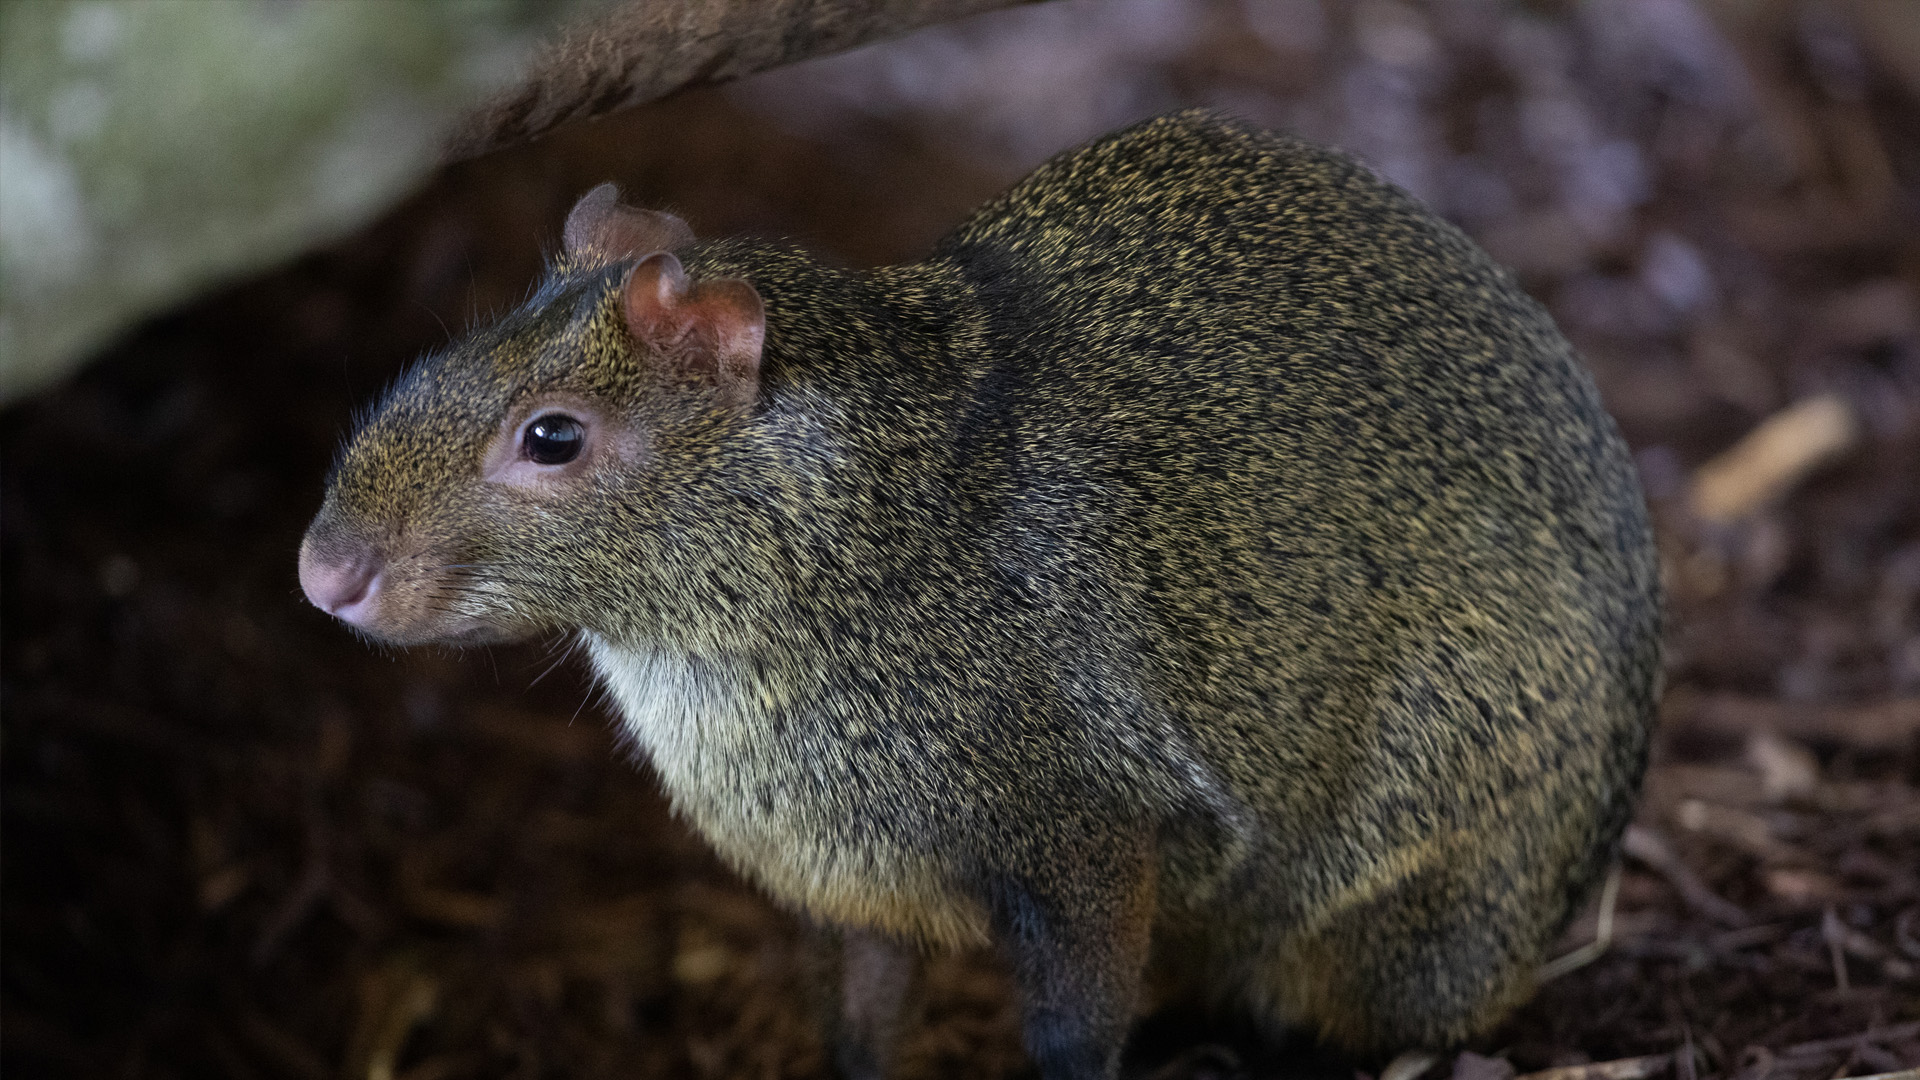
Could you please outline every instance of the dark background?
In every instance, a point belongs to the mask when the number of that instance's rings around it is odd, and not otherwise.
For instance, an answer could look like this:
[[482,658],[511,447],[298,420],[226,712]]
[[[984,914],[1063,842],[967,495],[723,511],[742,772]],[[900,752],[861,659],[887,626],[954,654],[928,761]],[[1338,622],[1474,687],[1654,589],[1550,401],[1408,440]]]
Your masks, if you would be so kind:
[[[443,169],[423,191],[359,235],[148,322],[62,385],[8,409],[0,426],[0,781],[4,781],[0,1059],[10,1076],[386,1078],[824,1075],[804,1001],[797,925],[724,870],[668,813],[644,764],[626,760],[566,643],[468,653],[370,651],[301,600],[293,555],[350,416],[410,359],[527,293],[574,197],[610,177],[637,203],[675,208],[701,232],[792,236],[856,266],[910,258],[1026,167],[1097,130],[1181,103],[1211,104],[1358,151],[1512,263],[1584,353],[1637,455],[1660,526],[1672,617],[1663,726],[1605,957],[1561,979],[1451,1070],[1464,1079],[1639,1055],[1675,1054],[1658,1075],[1836,1078],[1920,1063],[1920,134],[1920,67],[1863,3],[1223,3],[1129,2],[1007,14],[570,128],[537,144]],[[1021,1076],[1017,1023],[997,957],[940,957],[902,1076]],[[1855,431],[1821,466],[1724,521],[1697,513],[1696,472],[1770,417],[1812,398],[1838,402]],[[1281,1075],[1301,1058],[1264,1054],[1230,1031],[1177,1021],[1158,1026],[1135,1061],[1176,1078]],[[1034,100],[994,97],[1003,85],[1038,87]]]

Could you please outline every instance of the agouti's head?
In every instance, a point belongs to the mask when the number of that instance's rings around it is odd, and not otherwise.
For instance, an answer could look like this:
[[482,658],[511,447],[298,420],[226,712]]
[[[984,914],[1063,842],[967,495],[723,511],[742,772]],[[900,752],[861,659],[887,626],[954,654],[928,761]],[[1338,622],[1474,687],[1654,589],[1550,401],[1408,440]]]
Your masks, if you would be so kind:
[[745,280],[690,281],[672,250],[693,240],[684,223],[669,215],[623,207],[611,184],[594,189],[577,203],[564,226],[565,254],[540,292],[515,313],[422,361],[391,390],[348,442],[299,554],[299,579],[309,601],[373,638],[395,644],[500,642],[593,623],[607,591],[634,588],[616,564],[633,561],[632,541],[674,526],[660,516],[673,488],[747,418],[759,394],[765,315],[759,295]]

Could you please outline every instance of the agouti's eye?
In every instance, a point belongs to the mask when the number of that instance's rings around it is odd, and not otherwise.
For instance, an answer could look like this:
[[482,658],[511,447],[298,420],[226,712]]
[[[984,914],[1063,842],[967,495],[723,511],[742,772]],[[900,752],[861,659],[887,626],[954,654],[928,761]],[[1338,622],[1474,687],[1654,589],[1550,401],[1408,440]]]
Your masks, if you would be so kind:
[[557,413],[540,416],[526,428],[523,440],[524,452],[529,460],[542,465],[561,465],[576,459],[584,445],[585,433],[581,424],[572,417]]

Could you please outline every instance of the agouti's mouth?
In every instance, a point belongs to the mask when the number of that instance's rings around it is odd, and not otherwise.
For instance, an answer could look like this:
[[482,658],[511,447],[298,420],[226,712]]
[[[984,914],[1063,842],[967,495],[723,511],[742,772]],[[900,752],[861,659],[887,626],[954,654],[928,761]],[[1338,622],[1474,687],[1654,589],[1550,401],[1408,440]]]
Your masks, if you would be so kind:
[[529,635],[515,633],[503,627],[483,622],[471,622],[430,639],[431,643],[450,645],[460,647],[508,644],[522,640]]
[[480,613],[447,610],[421,596],[422,589],[398,589],[389,602],[367,622],[355,624],[357,629],[387,644],[405,647],[425,645],[440,645],[460,648],[514,643],[532,636],[530,632],[500,623]]
[[385,645],[403,647],[439,645],[460,648],[510,644],[526,639],[531,635],[483,621],[462,619],[456,623],[425,627],[410,626],[396,627],[375,622],[350,625],[365,637]]

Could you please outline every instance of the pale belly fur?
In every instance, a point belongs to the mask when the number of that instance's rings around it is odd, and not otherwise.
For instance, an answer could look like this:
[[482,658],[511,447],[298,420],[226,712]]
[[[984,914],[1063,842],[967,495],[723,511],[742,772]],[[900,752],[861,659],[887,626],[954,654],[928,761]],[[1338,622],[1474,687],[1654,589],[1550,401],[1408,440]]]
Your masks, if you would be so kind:
[[624,732],[649,756],[673,805],[729,863],[779,899],[831,924],[873,929],[941,946],[981,945],[987,941],[986,916],[978,903],[953,888],[947,871],[925,856],[872,843],[848,845],[833,830],[839,815],[826,800],[786,799],[768,807],[748,793],[763,789],[802,791],[809,764],[766,736],[773,701],[767,688],[753,685],[720,665],[659,651],[630,650],[589,632],[583,634],[596,670],[619,711]]

